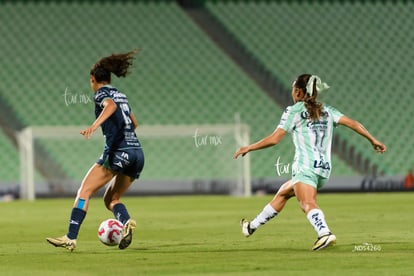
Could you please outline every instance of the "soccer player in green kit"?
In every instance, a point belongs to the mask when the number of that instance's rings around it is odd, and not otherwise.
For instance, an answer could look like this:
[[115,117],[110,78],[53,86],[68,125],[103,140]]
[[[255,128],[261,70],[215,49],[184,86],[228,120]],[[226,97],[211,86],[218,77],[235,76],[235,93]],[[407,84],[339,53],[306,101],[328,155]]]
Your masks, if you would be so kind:
[[334,108],[317,101],[318,93],[330,87],[317,76],[308,74],[302,74],[294,81],[292,87],[292,96],[294,104],[286,108],[278,126],[272,134],[253,144],[239,148],[233,157],[243,156],[249,152],[276,145],[287,133],[291,133],[295,147],[295,154],[292,166],[292,178],[281,186],[275,196],[251,222],[245,219],[241,220],[242,233],[247,237],[253,234],[256,229],[277,215],[284,207],[286,203],[291,197],[296,196],[301,208],[312,226],[317,233],[318,237],[311,250],[319,250],[336,243],[336,237],[331,232],[326,222],[322,211],[317,204],[317,190],[323,186],[329,178],[332,166],[330,155],[333,129],[338,125],[343,125],[353,130],[367,139],[371,144],[376,152],[383,154],[386,150],[386,146],[369,133],[362,124],[349,118]]

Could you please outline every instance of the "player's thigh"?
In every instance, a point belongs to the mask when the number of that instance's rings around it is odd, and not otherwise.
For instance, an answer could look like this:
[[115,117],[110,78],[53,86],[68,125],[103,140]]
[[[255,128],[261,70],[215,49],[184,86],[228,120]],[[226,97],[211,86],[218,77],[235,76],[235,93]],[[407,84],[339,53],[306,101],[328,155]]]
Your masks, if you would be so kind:
[[311,209],[318,208],[316,201],[317,196],[317,192],[316,188],[308,184],[300,182],[296,182],[294,186],[294,189],[296,197],[300,204],[302,210],[306,213],[308,213]]
[[104,198],[105,202],[118,199],[126,192],[133,182],[134,178],[131,177],[123,174],[117,174],[113,181],[108,186],[105,192]]
[[87,173],[84,178],[78,192],[78,195],[88,196],[88,197],[92,196],[95,192],[105,185],[114,177],[114,173],[109,169],[106,168],[101,165],[97,164],[94,164]]
[[287,198],[289,198],[295,196],[294,189],[294,184],[292,180],[289,180],[282,184],[277,193],[275,196],[281,196]]

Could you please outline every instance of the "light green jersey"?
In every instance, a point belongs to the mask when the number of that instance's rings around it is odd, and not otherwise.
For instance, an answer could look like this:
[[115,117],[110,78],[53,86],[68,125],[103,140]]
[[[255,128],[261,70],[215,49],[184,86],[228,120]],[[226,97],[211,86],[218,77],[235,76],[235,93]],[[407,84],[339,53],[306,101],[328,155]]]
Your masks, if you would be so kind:
[[323,104],[323,111],[318,121],[312,121],[309,116],[303,101],[300,101],[293,105],[286,108],[282,116],[278,127],[292,134],[293,140],[295,147],[295,154],[292,166],[292,175],[305,170],[309,170],[323,177],[328,178],[332,169],[331,160],[331,146],[334,128],[343,114],[334,108],[327,105]]

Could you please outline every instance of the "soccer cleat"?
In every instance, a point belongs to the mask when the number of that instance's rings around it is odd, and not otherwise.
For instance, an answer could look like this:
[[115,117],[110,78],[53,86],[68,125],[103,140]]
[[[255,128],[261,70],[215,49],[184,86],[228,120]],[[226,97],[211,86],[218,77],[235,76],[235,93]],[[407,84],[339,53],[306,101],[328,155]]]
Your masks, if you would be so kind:
[[242,232],[245,237],[249,237],[250,236],[254,233],[256,229],[254,229],[250,228],[250,222],[243,218],[242,220],[241,218],[240,224],[242,228]]
[[46,239],[48,242],[56,247],[62,247],[67,249],[72,252],[76,247],[76,239],[72,240],[73,239],[69,239],[66,235],[61,237],[55,238],[46,238]]
[[329,233],[318,238],[315,242],[312,248],[312,250],[316,251],[327,247],[336,244],[336,236],[329,232]]
[[119,244],[119,249],[124,249],[128,247],[131,244],[132,240],[132,236],[134,231],[136,227],[136,221],[132,219],[129,219],[125,224],[123,227],[123,231],[122,238]]

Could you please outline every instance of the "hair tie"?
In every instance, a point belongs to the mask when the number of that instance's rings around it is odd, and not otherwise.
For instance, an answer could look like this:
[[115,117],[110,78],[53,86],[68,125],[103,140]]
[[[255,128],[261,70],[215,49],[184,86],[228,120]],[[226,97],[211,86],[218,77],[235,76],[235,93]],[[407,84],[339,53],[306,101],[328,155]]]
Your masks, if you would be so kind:
[[319,92],[321,92],[330,88],[329,85],[321,81],[321,80],[318,76],[314,75],[312,75],[309,79],[307,85],[306,84],[306,89],[307,93],[311,96],[313,96],[314,91],[313,87],[315,86],[313,84],[316,79],[316,90]]

